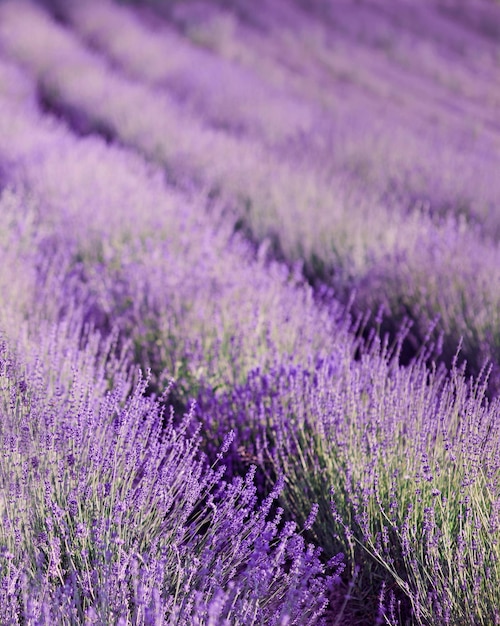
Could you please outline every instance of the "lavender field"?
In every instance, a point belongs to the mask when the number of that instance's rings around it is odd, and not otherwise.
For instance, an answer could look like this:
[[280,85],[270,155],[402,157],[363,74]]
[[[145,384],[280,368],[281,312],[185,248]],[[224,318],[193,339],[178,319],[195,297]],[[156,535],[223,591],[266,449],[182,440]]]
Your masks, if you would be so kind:
[[0,625],[353,626],[500,626],[500,3],[494,0],[61,0],[0,0]]

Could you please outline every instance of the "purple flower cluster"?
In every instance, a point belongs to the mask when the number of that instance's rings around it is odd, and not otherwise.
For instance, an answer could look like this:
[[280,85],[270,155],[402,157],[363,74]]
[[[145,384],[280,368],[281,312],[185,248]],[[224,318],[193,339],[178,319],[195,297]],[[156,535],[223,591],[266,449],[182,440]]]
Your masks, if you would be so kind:
[[[359,363],[337,357],[316,363],[314,368],[283,367],[270,373],[253,372],[245,386],[219,398],[205,396],[199,403],[200,417],[210,415],[210,424],[228,424],[242,435],[232,450],[232,468],[244,468],[247,457],[258,460],[264,480],[283,472],[289,487],[282,496],[283,506],[311,532],[310,536],[331,556],[344,549],[350,556],[351,573],[363,589],[377,581],[380,588],[387,584],[392,591],[385,599],[400,606],[401,615],[413,615],[417,623],[488,623],[497,610],[498,558],[498,479],[500,467],[499,401],[485,405],[484,386],[469,387],[459,372],[453,371],[451,379],[442,373],[431,373],[420,363],[404,369],[378,357],[380,348],[373,347],[373,354],[365,354]],[[396,609],[384,604],[389,623],[399,624]],[[474,580],[474,590],[465,580]],[[310,502],[317,503],[310,513]]]
[[[121,371],[108,360],[105,369],[95,368],[96,353],[89,347],[68,357],[73,337],[65,336],[63,355],[59,345],[53,347],[50,363],[28,362],[21,366],[4,345],[1,356],[2,373],[1,435],[3,455],[1,512],[2,516],[0,601],[2,608],[2,623],[111,623],[160,624],[223,623],[224,619],[248,624],[316,623],[327,603],[335,582],[319,561],[318,549],[306,544],[292,524],[279,525],[280,512],[270,513],[281,488],[279,483],[260,506],[256,501],[252,470],[245,478],[223,481],[224,466],[208,467],[199,452],[200,436],[188,437],[186,431],[192,414],[176,427],[170,418],[166,424],[156,401],[143,395],[148,381],[140,381],[131,391],[128,380],[120,380]],[[57,367],[70,360],[72,379]],[[97,392],[114,376],[113,390]],[[51,377],[55,392],[47,393],[47,378]]]

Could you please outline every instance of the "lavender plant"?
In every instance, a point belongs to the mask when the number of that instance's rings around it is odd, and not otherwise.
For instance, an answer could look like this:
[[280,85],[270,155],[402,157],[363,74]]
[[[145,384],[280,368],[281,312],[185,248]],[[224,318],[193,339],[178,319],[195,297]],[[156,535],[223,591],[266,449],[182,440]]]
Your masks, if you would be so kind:
[[[107,333],[113,325],[131,343],[136,359],[145,369],[151,368],[156,384],[166,369],[168,378],[173,376],[189,397],[189,388],[204,383],[216,388],[243,381],[247,372],[257,366],[267,368],[274,350],[301,359],[319,350],[327,350],[346,340],[346,322],[342,322],[342,308],[330,299],[328,308],[321,310],[314,304],[311,290],[305,288],[299,275],[288,272],[282,265],[267,265],[265,246],[254,259],[252,251],[227,225],[217,224],[215,208],[208,219],[199,197],[172,191],[139,157],[95,139],[79,140],[62,127],[32,111],[23,111],[5,104],[2,117],[6,132],[0,146],[11,179],[28,186],[43,199],[44,225],[51,246],[66,239],[60,236],[60,224],[72,233],[71,258],[60,273],[67,294],[85,308],[87,319]],[[54,301],[49,315],[54,319],[64,313],[65,305]]]
[[[189,415],[178,428],[164,421],[156,401],[144,396],[146,381],[142,381],[129,393],[130,383],[102,347],[96,354],[96,341],[89,341],[85,350],[71,349],[74,339],[62,324],[45,340],[50,361],[35,352],[22,363],[3,344],[1,363],[1,435],[3,453],[0,467],[2,498],[0,593],[3,623],[108,623],[112,621],[141,624],[223,623],[317,623],[334,589],[335,578],[327,578],[317,549],[306,545],[292,524],[279,525],[280,512],[269,517],[271,507],[282,487],[278,485],[261,506],[257,507],[252,473],[229,484],[222,481],[223,467],[208,467],[199,452],[200,436],[186,437]],[[115,384],[109,392],[102,373],[112,369]],[[73,372],[70,380],[65,373],[69,367]]]
[[[256,372],[246,386],[219,400],[205,398],[204,409],[219,422],[227,420],[242,432],[260,433],[250,450],[266,475],[284,471],[288,488],[282,501],[286,509],[311,530],[311,536],[331,555],[341,550],[346,553],[354,581],[345,613],[357,624],[378,616],[387,624],[490,624],[499,622],[497,591],[499,577],[498,528],[499,459],[498,400],[489,405],[484,398],[485,383],[467,383],[462,373],[455,369],[450,379],[442,372],[429,372],[420,363],[404,369],[396,367],[396,354],[376,345],[357,362],[339,354],[309,368],[288,367],[266,375]],[[318,503],[316,520],[310,520],[310,502]]]

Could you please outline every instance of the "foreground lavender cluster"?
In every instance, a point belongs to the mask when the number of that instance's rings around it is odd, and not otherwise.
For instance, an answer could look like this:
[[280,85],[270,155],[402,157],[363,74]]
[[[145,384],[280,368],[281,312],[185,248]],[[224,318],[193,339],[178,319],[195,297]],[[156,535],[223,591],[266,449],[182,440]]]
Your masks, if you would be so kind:
[[[198,452],[200,438],[186,436],[187,421],[174,428],[170,419],[166,425],[155,401],[144,397],[145,382],[132,389],[108,363],[95,371],[95,352],[74,350],[73,363],[67,364],[72,337],[65,337],[65,355],[58,354],[57,346],[49,346],[51,369],[63,363],[73,368],[73,379],[52,375],[56,395],[47,394],[46,368],[36,359],[31,368],[19,368],[4,347],[2,354],[2,446],[3,452],[2,479],[6,487],[1,503],[2,517],[1,588],[2,623],[82,623],[187,624],[236,623],[316,623],[325,605],[333,579],[326,579],[315,548],[306,545],[292,523],[279,528],[280,511],[270,517],[270,509],[279,492],[279,486],[257,507],[251,470],[245,478],[224,483],[221,468],[207,468]],[[102,373],[115,374],[115,389],[106,393]]]
[[[3,344],[1,358],[2,532],[0,603],[3,623],[133,623],[137,624],[294,623],[317,623],[335,588],[338,564],[327,575],[316,548],[305,543],[294,523],[279,524],[282,513],[274,504],[281,490],[279,482],[263,502],[257,504],[252,468],[244,477],[224,480],[222,459],[232,437],[228,434],[218,462],[210,466],[199,449],[201,438],[189,415],[179,422],[174,415],[164,415],[158,400],[146,393],[147,381],[135,380],[126,346],[119,347],[120,325],[108,332],[96,311],[91,288],[87,290],[78,260],[78,245],[50,236],[51,249],[40,235],[51,208],[34,204],[30,197],[11,190],[2,193],[2,213],[6,224],[2,263],[3,295],[2,326],[9,329],[9,345]],[[12,283],[8,293],[7,271],[21,263],[27,279],[18,301]]]
[[[499,60],[487,33],[500,24],[499,10],[484,0],[475,14],[408,2],[397,11],[379,2],[347,3],[340,13],[333,2],[313,3],[305,13],[300,0],[238,1],[230,12],[223,2],[145,2],[134,8],[103,0],[85,3],[56,0],[43,2],[4,1],[0,6],[0,231],[0,624],[233,624],[440,625],[500,625],[500,401],[498,397],[500,273],[497,169],[500,141],[495,123],[500,97],[490,83]],[[466,377],[462,354],[468,356],[474,378]]]

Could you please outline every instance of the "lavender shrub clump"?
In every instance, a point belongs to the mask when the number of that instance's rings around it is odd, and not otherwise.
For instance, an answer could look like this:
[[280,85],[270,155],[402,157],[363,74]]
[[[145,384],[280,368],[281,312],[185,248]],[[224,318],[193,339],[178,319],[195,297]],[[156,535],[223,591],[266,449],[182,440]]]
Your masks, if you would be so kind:
[[91,624],[417,626],[500,626],[500,341],[499,336],[500,268],[497,172],[499,157],[497,69],[500,9],[484,0],[475,9],[412,1],[390,7],[381,0],[342,3],[289,0],[188,1],[96,2],[4,0],[0,10],[0,624]]
[[[268,373],[253,372],[246,385],[221,398],[207,397],[199,401],[204,413],[219,423],[229,423],[244,434],[248,449],[233,452],[239,464],[248,457],[258,460],[265,476],[285,473],[287,487],[282,496],[283,506],[311,532],[309,536],[323,547],[327,557],[345,551],[355,583],[351,591],[353,624],[370,604],[372,615],[379,609],[387,624],[405,623],[411,614],[415,624],[488,624],[498,622],[498,589],[500,570],[498,508],[500,456],[499,407],[498,398],[490,406],[484,399],[485,385],[468,383],[456,368],[449,377],[443,372],[430,372],[419,363],[405,369],[396,366],[397,354],[390,354],[385,347],[376,345],[358,362],[337,357],[318,362],[314,368],[281,367]],[[316,518],[310,519],[310,502],[316,502]],[[378,589],[381,595],[366,596],[367,588]]]
[[[203,439],[192,417],[166,416],[148,381],[135,380],[133,358],[145,365],[157,365],[155,358],[145,357],[138,345],[152,341],[143,314],[181,317],[191,307],[196,285],[186,283],[183,295],[178,289],[196,263],[205,268],[202,278],[228,298],[239,287],[223,273],[245,258],[245,247],[231,246],[222,227],[218,233],[200,228],[195,201],[182,214],[160,179],[132,155],[97,142],[79,143],[64,127],[44,119],[31,106],[21,107],[9,86],[4,102],[2,119],[11,139],[2,146],[3,163],[13,184],[2,192],[3,237],[2,256],[2,326],[12,348],[4,345],[2,432],[5,463],[2,467],[3,567],[2,601],[6,623],[107,623],[118,621],[140,623],[320,623],[326,605],[333,601],[341,563],[327,569],[319,558],[321,549],[305,543],[294,523],[279,523],[283,513],[274,505],[283,481],[258,503],[252,470],[224,481],[224,450],[231,444],[227,434],[215,464],[209,465],[200,447]],[[176,373],[176,358],[187,361],[190,342],[177,322],[153,341],[178,341],[178,352],[160,346],[170,359],[155,374]],[[131,241],[129,219],[147,209],[147,185],[151,192],[151,220],[160,204],[164,210],[154,225],[165,233],[174,227],[179,239],[155,238],[147,219]],[[278,273],[264,274],[260,262],[260,287],[268,308],[286,287]],[[94,178],[91,199],[80,186],[97,162],[104,172],[112,173],[116,186],[112,191]],[[205,336],[205,359],[214,358],[227,330],[222,324],[214,338],[207,335],[207,324],[202,317],[197,324]],[[153,268],[172,271],[177,256],[177,273],[158,290]],[[22,289],[8,280],[10,270],[22,267]],[[130,178],[139,183],[142,203],[130,191]],[[224,349],[220,348],[221,358],[212,371],[225,373]],[[206,288],[198,294],[200,308],[206,308]],[[213,247],[230,261],[226,266],[214,253]],[[197,372],[196,352],[188,366]],[[56,177],[65,174],[65,186],[57,185]],[[121,222],[112,221],[112,214],[121,210]],[[94,212],[108,210],[108,221]],[[62,163],[59,156],[71,146],[68,156]],[[243,375],[245,365],[238,363],[238,375]],[[192,238],[197,231],[199,238],[194,250]],[[169,387],[161,389],[163,397],[169,397]]]
[[[144,396],[146,380],[126,395],[128,385],[118,379],[113,390],[99,397],[92,389],[103,384],[77,362],[72,363],[75,378],[70,382],[55,376],[58,394],[48,398],[42,364],[36,372],[20,371],[4,347],[2,355],[2,512],[0,597],[3,623],[75,623],[196,624],[221,623],[224,619],[251,624],[315,623],[328,601],[329,579],[324,576],[325,569],[318,559],[318,549],[306,545],[293,524],[279,527],[279,512],[270,517],[270,506],[279,493],[279,486],[257,507],[251,470],[245,478],[226,483],[222,480],[223,468],[208,468],[198,453],[200,437],[186,437],[187,422],[176,427],[170,421],[166,427],[156,402]],[[67,356],[52,354],[51,368]],[[72,338],[67,338],[64,348],[68,350]],[[92,353],[82,357],[92,363]]]
[[[257,503],[252,469],[243,477],[225,481],[223,459],[232,438],[228,435],[219,453],[219,462],[209,466],[200,448],[200,429],[189,435],[192,413],[181,419],[165,416],[157,399],[146,394],[147,381],[132,373],[117,349],[115,333],[106,336],[86,323],[85,302],[69,307],[67,285],[52,265],[42,286],[41,277],[26,286],[25,298],[33,297],[30,308],[33,318],[47,310],[43,298],[64,300],[67,307],[64,317],[53,323],[48,317],[10,334],[9,343],[2,342],[0,362],[1,400],[1,532],[0,600],[3,623],[86,623],[185,624],[238,623],[259,624],[318,623],[338,580],[339,568],[327,575],[317,547],[305,543],[293,523],[280,524],[281,511],[273,505],[283,486],[279,481],[263,502]],[[22,208],[14,205],[10,237],[18,242],[9,253],[24,263],[23,270],[30,274],[30,262],[40,262],[48,257],[45,249],[31,259],[24,257],[17,233],[23,221]],[[9,197],[2,197],[5,218],[9,217]],[[52,250],[62,270],[64,255]],[[11,316],[23,310],[16,301]],[[37,248],[36,236],[28,243]]]

